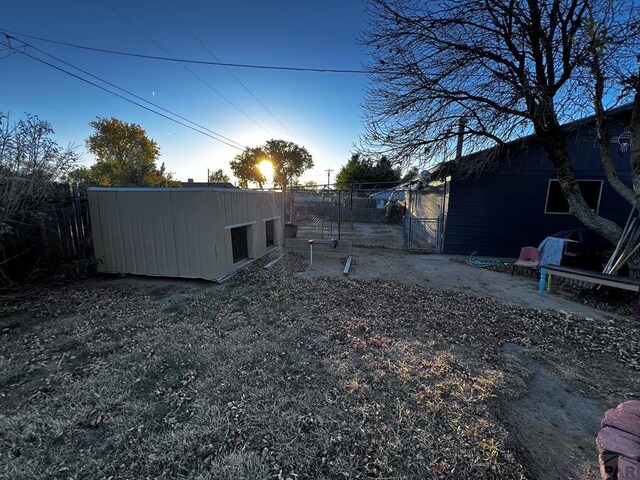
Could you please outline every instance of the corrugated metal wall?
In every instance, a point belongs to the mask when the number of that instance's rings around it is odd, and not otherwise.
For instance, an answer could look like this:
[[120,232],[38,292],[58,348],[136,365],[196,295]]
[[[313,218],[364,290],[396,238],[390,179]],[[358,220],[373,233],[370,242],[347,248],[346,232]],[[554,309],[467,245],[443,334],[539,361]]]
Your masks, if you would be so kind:
[[248,224],[249,258],[257,258],[267,253],[265,221],[275,219],[275,246],[283,244],[284,202],[281,193],[199,188],[179,189],[91,188],[88,193],[95,251],[98,262],[98,271],[103,272],[183,277],[190,278],[219,279],[242,265],[233,263],[230,228]]
[[[479,178],[470,178],[462,181],[454,179],[451,183],[445,231],[444,253],[468,255],[475,251],[480,255],[517,257],[522,246],[537,246],[545,237],[562,230],[583,227],[572,214],[545,214],[545,206],[549,180],[557,178],[545,153],[539,145],[533,145],[524,152],[499,159],[496,169],[484,172]],[[592,128],[586,125],[568,136],[567,147],[578,179],[604,179],[604,175]],[[603,185],[599,214],[624,226],[631,207],[611,187],[605,179]],[[629,158],[629,152],[621,152],[617,144],[612,144],[611,149],[613,160],[622,181],[631,185]],[[616,135],[622,131],[622,126],[618,125]]]

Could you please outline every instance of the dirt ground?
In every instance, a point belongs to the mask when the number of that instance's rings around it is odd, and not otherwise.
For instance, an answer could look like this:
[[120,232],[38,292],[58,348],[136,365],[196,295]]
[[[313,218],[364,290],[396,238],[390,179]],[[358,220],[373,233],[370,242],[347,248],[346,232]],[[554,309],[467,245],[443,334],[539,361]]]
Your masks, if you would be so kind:
[[[594,442],[604,410],[613,407],[586,394],[580,382],[567,382],[559,368],[549,364],[554,361],[543,354],[537,361],[525,354],[520,346],[507,343],[504,348],[505,356],[531,372],[526,395],[507,409],[508,419],[514,425],[520,442],[527,448],[539,478],[589,478],[597,473],[593,464]],[[386,249],[354,248],[354,259],[349,274],[352,278],[363,279],[389,280],[412,284],[424,285],[441,290],[460,289],[476,295],[491,297],[512,305],[572,314],[595,320],[619,318],[624,321],[635,322],[631,317],[622,317],[573,301],[563,292],[558,290],[540,297],[537,293],[538,285],[534,278],[509,275],[450,261],[450,257],[445,255],[422,255]],[[301,274],[306,277],[342,275],[342,265],[335,261],[318,258],[313,268]],[[640,392],[630,390],[630,398],[639,398]],[[568,470],[573,472],[567,477]]]
[[[434,258],[432,265],[422,256],[372,251],[370,263],[359,251],[351,278],[342,276],[338,261],[307,271],[303,260],[288,254],[269,271],[256,264],[223,285],[165,279],[99,279],[43,288],[0,304],[0,478],[25,479],[138,478],[237,479],[327,479],[350,478],[411,479],[551,479],[596,478],[597,466],[594,438],[603,411],[640,393],[640,325],[628,319],[576,315],[558,310],[531,308],[480,291],[474,284],[493,290],[490,273],[466,267]],[[524,288],[537,297],[531,280],[515,279]],[[428,263],[434,270],[419,282],[413,281]],[[390,268],[395,254],[400,269]],[[324,267],[332,275],[319,275]]]

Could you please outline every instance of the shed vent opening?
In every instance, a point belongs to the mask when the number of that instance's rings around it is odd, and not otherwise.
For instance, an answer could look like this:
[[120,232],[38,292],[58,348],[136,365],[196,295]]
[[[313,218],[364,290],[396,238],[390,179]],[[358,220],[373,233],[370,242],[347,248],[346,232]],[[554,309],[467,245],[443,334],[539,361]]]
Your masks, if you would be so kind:
[[248,258],[248,226],[240,226],[242,227],[231,228],[231,234],[232,248],[233,262],[236,263],[244,259]]
[[266,247],[270,247],[274,245],[275,244],[274,227],[274,220],[269,220],[265,222],[266,240]]

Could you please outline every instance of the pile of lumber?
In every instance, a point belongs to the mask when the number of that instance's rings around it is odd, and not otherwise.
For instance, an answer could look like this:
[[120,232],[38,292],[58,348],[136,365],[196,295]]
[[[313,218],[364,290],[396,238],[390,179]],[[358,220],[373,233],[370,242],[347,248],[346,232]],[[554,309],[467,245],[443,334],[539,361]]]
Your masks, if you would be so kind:
[[640,249],[640,217],[639,212],[634,203],[628,219],[619,241],[611,257],[605,267],[602,273],[615,275]]

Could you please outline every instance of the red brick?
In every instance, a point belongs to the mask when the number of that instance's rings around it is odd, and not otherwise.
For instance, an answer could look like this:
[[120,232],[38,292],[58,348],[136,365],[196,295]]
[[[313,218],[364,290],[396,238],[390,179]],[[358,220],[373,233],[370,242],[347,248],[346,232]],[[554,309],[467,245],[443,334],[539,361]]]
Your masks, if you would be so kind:
[[640,416],[640,401],[636,400],[632,400],[623,403],[618,406],[618,408],[624,410],[625,412],[633,414],[637,416]]
[[618,480],[640,480],[640,463],[632,460],[627,459],[623,457],[619,457],[617,476]]
[[640,417],[627,412],[619,408],[615,409],[609,410],[605,413],[605,416],[601,423],[601,427],[611,427],[639,437],[640,437]]
[[601,429],[596,440],[597,449],[601,454],[606,453],[617,453],[623,455],[629,459],[640,460],[640,438],[622,431],[609,427],[605,427]]

